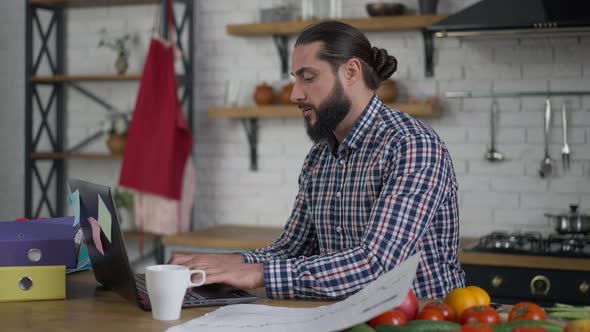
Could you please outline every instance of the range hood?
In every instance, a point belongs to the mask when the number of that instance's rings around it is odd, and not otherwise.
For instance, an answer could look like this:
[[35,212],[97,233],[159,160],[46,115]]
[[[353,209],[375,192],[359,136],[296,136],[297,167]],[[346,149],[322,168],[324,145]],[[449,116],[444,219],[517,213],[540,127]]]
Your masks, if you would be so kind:
[[428,29],[438,37],[474,36],[496,34],[546,34],[562,33],[567,34],[585,32],[590,32],[590,0],[483,0],[440,21]]

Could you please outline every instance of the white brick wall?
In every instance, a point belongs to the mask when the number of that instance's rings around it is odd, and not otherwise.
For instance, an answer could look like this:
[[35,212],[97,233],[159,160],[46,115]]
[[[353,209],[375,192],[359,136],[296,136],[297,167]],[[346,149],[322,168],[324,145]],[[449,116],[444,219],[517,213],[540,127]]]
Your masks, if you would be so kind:
[[[241,104],[251,104],[254,86],[263,81],[281,87],[279,60],[271,37],[247,38],[230,36],[225,33],[225,24],[256,22],[259,18],[258,10],[289,2],[284,0],[208,0],[195,2],[195,97],[195,159],[198,170],[198,194],[194,216],[196,228],[216,224],[283,225],[291,211],[301,164],[311,144],[304,133],[302,121],[297,119],[266,119],[260,121],[259,172],[250,172],[248,149],[243,128],[237,120],[210,119],[205,115],[208,107],[222,105],[227,81],[241,81]],[[501,164],[491,164],[482,159],[489,143],[489,112],[491,99],[442,99],[442,117],[424,120],[436,129],[449,147],[459,177],[462,230],[463,235],[479,235],[496,229],[552,231],[543,213],[567,208],[568,203],[577,203],[590,212],[590,96],[564,98],[552,97],[556,112],[566,99],[570,107],[570,144],[573,162],[571,172],[564,174],[559,158],[561,138],[561,120],[558,112],[552,124],[550,152],[555,160],[555,176],[548,181],[538,178],[538,168],[543,155],[543,119],[544,97],[498,98],[500,109],[497,147],[508,159]],[[373,44],[387,49],[399,59],[399,71],[393,76],[398,82],[402,98],[411,95],[443,95],[447,91],[476,90],[590,90],[590,37],[450,39],[435,40],[435,78],[425,78],[422,37],[419,32],[368,32]],[[3,161],[0,167],[0,220],[22,214],[23,180],[22,132],[24,127],[24,80],[24,40],[9,37],[15,34],[24,35],[24,9],[19,0],[0,2],[0,57],[0,95],[4,101],[1,117]],[[106,27],[110,35],[137,33],[142,37],[132,52],[130,72],[141,68],[153,17],[153,6],[73,10],[69,12],[68,41],[69,70],[73,73],[96,73],[112,71],[114,56],[109,50],[97,47],[99,29]],[[105,115],[100,107],[71,90],[68,103],[70,128],[67,136],[70,144],[89,132]],[[114,185],[117,181],[120,161],[70,161],[68,174]],[[85,85],[121,109],[131,108],[134,104],[137,83],[86,83]],[[348,17],[365,17],[364,1],[344,0],[343,14]],[[476,0],[452,0],[440,3],[441,12],[455,12]],[[100,141],[89,147],[88,151],[105,151],[104,143]],[[405,0],[409,8],[416,7],[415,1]]]
[[1,1],[0,7],[0,138],[0,220],[5,220],[22,215],[24,208],[24,154],[23,150],[24,142],[24,92],[25,84],[24,79],[25,63],[24,58],[25,50],[25,20],[24,1]]

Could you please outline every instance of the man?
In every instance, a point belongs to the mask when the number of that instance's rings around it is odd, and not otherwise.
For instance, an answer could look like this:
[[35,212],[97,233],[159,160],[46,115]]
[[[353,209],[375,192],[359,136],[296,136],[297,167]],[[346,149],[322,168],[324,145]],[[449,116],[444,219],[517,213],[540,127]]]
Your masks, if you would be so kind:
[[243,288],[266,287],[267,296],[274,298],[344,298],[356,292],[416,252],[420,252],[420,261],[413,287],[417,295],[424,298],[443,298],[451,289],[464,286],[464,274],[458,262],[459,226],[457,200],[457,184],[450,156],[443,142],[431,128],[405,114],[384,105],[374,93],[380,82],[393,74],[398,62],[383,49],[373,47],[362,33],[348,25],[337,22],[323,22],[306,29],[297,40],[292,56],[292,73],[296,80],[290,99],[302,109],[308,134],[315,143],[305,160],[299,179],[299,190],[292,213],[279,239],[268,247],[239,254],[175,255],[170,262],[206,270],[208,283],[222,282]]

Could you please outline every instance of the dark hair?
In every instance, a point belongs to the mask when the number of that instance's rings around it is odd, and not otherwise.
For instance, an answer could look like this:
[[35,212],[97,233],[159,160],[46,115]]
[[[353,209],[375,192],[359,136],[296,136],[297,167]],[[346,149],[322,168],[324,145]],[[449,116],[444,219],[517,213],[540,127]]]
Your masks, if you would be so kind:
[[378,88],[380,82],[390,77],[397,70],[397,61],[395,57],[388,54],[386,50],[372,46],[364,34],[355,28],[347,24],[336,21],[326,21],[311,26],[305,29],[297,39],[295,46],[310,44],[317,41],[322,42],[322,47],[318,55],[319,59],[324,60],[330,63],[335,72],[341,64],[354,57],[361,60],[363,69],[363,78],[365,83],[369,88],[374,90]]

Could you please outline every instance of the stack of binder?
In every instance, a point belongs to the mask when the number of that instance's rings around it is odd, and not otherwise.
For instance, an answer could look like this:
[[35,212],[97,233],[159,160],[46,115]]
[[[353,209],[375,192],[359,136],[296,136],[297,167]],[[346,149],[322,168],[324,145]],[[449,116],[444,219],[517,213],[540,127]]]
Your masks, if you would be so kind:
[[65,299],[66,295],[66,268],[76,268],[77,260],[74,238],[77,229],[73,226],[75,217],[64,217],[33,220],[0,222],[0,301],[19,301]]

